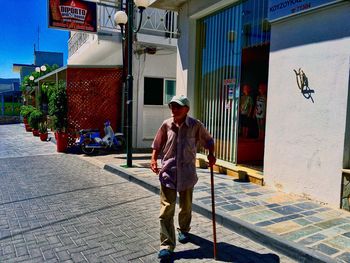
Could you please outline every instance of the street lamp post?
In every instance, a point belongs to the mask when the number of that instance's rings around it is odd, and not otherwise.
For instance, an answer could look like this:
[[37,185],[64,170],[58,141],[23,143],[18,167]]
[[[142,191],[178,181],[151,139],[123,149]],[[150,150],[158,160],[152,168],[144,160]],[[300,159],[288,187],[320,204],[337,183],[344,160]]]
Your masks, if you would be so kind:
[[45,72],[47,69],[45,65],[40,66],[42,67],[37,67],[36,66],[35,71],[39,73],[39,76],[41,76],[41,72]]
[[[45,73],[47,69],[48,68],[44,65],[40,66],[39,68],[39,66],[35,68],[35,70],[38,74],[38,78],[40,78],[42,75],[42,71],[45,75]],[[38,84],[36,88],[37,93],[41,98],[41,93],[40,84],[38,81]],[[37,106],[36,104],[37,107],[42,107],[40,106],[41,102],[37,102]]]
[[[24,102],[26,102],[26,95],[28,99],[28,103],[32,103],[32,101],[31,94],[28,94],[28,92],[32,93],[32,89],[34,82],[35,77],[32,75],[30,75],[29,78],[29,82],[27,82],[26,86],[26,90],[24,94]],[[29,86],[30,88],[27,87]]]
[[[133,98],[133,87],[132,58],[132,54],[133,34],[138,32],[141,26],[142,16],[144,10],[149,4],[149,0],[126,0],[127,6],[127,14],[123,11],[119,11],[115,13],[114,19],[116,24],[120,26],[122,34],[126,23],[127,25],[127,36],[122,36],[127,42],[127,63],[128,67],[127,76],[127,124],[126,128],[127,142],[127,167],[132,167],[132,130]],[[133,24],[134,4],[137,6],[141,15],[137,29],[134,29]]]

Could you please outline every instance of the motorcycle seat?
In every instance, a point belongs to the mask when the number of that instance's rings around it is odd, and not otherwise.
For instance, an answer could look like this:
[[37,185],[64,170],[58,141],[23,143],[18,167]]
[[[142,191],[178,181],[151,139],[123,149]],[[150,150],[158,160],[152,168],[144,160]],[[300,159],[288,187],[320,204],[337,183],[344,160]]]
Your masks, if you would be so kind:
[[92,132],[99,132],[99,129],[83,129],[79,131],[79,133],[84,134]]

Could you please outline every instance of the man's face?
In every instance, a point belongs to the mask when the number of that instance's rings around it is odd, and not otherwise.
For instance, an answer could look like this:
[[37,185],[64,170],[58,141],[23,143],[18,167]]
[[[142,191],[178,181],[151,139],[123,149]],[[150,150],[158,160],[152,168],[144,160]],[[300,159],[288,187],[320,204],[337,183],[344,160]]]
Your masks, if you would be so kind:
[[179,118],[179,119],[184,118],[187,114],[189,110],[189,108],[185,106],[182,106],[176,103],[171,103],[169,106],[171,110],[172,114],[172,117]]

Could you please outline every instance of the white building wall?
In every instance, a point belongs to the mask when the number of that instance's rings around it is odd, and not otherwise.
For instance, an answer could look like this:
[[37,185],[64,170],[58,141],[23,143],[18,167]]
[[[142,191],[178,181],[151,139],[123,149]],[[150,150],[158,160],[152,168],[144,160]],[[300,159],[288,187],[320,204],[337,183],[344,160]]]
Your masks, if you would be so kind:
[[85,44],[80,47],[72,56],[68,58],[68,65],[122,65],[122,55],[121,53],[122,49],[121,40],[119,35],[109,36],[104,39],[99,37],[95,34],[90,34]]
[[[177,51],[177,64],[176,73],[177,79],[176,86],[177,94],[180,95],[182,94],[188,96],[187,92],[188,82],[188,74],[190,65],[189,62],[192,58],[195,59],[193,54],[189,52],[190,43],[190,39],[192,40],[189,35],[189,20],[186,14],[186,10],[179,13],[179,27],[181,32],[181,36],[178,40]],[[183,8],[188,8],[186,4]],[[194,101],[190,98],[189,96],[190,101]]]
[[[269,74],[264,170],[264,179],[266,184],[281,190],[306,196],[339,207],[346,118],[349,83],[350,33],[350,23],[345,22],[349,20],[350,4],[348,3],[304,15],[300,15],[272,25]],[[314,92],[312,96],[313,100],[304,98],[297,85],[294,70],[303,69],[308,78],[309,86]]]
[[134,56],[133,70],[134,74],[134,95],[138,96],[134,98],[138,101],[134,106],[135,107],[133,119],[134,127],[133,131],[134,135],[134,140],[133,144],[138,148],[148,148],[150,147],[156,133],[163,121],[171,116],[167,105],[144,105],[144,77],[150,77],[172,79],[176,80],[176,48],[171,49],[159,49],[154,55],[148,54],[142,54],[138,56]]

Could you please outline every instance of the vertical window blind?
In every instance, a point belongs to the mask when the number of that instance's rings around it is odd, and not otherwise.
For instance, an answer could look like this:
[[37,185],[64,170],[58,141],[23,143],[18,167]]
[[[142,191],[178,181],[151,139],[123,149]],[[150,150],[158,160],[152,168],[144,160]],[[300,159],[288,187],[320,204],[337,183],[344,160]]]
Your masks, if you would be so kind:
[[197,56],[199,66],[197,67],[198,79],[197,91],[198,97],[197,101],[199,117],[204,124],[213,136],[216,144],[216,154],[219,159],[230,162],[235,163],[237,154],[236,150],[238,131],[238,110],[240,91],[240,84],[242,48],[259,45],[269,42],[269,28],[266,20],[268,0],[250,0],[246,1],[242,1],[235,5],[208,16],[198,21],[198,42],[200,46]]

